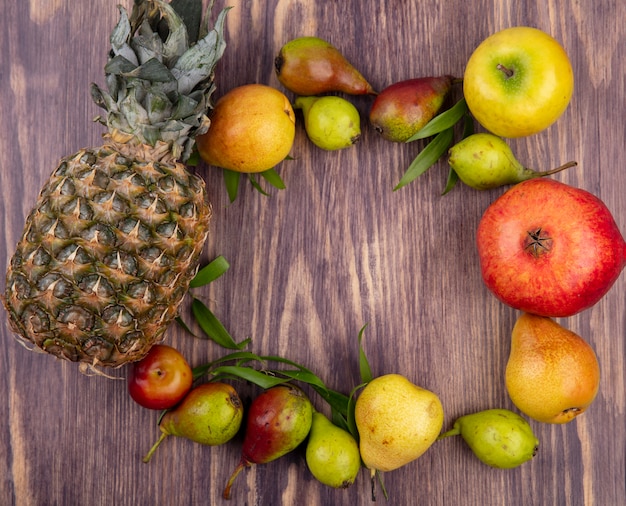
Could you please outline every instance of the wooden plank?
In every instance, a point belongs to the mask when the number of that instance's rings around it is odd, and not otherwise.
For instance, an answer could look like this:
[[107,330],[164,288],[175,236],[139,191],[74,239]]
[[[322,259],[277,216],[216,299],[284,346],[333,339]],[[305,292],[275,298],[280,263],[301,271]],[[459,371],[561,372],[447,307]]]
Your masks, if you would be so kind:
[[[204,166],[199,169],[207,181],[214,214],[205,260],[224,254],[231,264],[230,271],[201,294],[237,339],[252,337],[252,352],[283,355],[316,371],[330,387],[346,391],[359,382],[357,334],[366,322],[364,345],[375,375],[396,371],[441,395],[448,427],[458,415],[490,407],[512,407],[503,384],[510,332],[517,314],[496,301],[481,284],[473,236],[482,212],[503,190],[477,192],[461,185],[442,198],[447,171],[444,161],[400,192],[391,191],[422,144],[400,145],[384,142],[366,122],[371,97],[351,98],[363,116],[363,136],[357,147],[341,152],[323,152],[308,142],[300,120],[291,160],[277,167],[288,188],[265,198],[246,184],[235,203],[229,204],[219,170]],[[591,191],[606,202],[621,229],[626,231],[626,179],[619,167],[626,154],[624,135],[624,2],[501,2],[494,0],[335,2],[257,0],[235,3],[228,17],[228,49],[217,70],[218,96],[235,86],[255,81],[281,88],[273,72],[273,58],[282,44],[299,35],[318,35],[337,45],[377,89],[406,78],[447,73],[461,75],[472,49],[493,31],[516,24],[536,26],[554,35],[567,49],[575,68],[576,90],[570,107],[556,125],[535,136],[510,142],[519,159],[541,170],[575,158],[580,166],[556,178]],[[82,376],[75,365],[26,351],[14,341],[3,319],[0,390],[0,495],[3,504],[28,505],[59,504],[173,505],[218,504],[225,481],[238,460],[241,438],[223,447],[209,448],[171,437],[147,466],[140,459],[158,435],[156,415],[135,405],[126,394],[124,382]],[[0,262],[6,266],[35,196],[61,156],[100,141],[101,129],[90,121],[99,111],[89,100],[89,82],[101,82],[109,32],[119,17],[114,2],[102,0],[67,3],[52,1],[9,2],[0,21],[0,113],[4,126],[0,175],[3,245]],[[626,494],[625,364],[624,275],[597,306],[562,322],[592,343],[602,366],[601,392],[589,411],[567,426],[532,424],[542,446],[534,461],[509,472],[491,469],[477,461],[459,439],[439,442],[419,460],[385,476],[391,504],[468,505],[620,505]],[[272,463],[255,467],[239,477],[233,490],[233,504],[371,504],[366,471],[349,490],[334,490],[319,485],[307,471],[302,450]],[[172,328],[167,338],[196,365],[225,354],[225,350]],[[241,384],[242,395],[248,400],[257,390]],[[320,398],[311,395],[317,409],[326,410]]]

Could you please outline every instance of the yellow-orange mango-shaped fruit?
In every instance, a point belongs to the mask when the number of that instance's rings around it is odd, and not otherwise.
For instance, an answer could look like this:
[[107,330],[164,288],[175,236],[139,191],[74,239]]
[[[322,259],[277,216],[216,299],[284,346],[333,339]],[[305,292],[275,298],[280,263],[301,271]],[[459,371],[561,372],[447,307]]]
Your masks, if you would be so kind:
[[249,173],[263,172],[272,168],[288,156],[295,138],[295,114],[288,98],[280,91],[272,87],[260,84],[249,84],[234,88],[219,99],[210,115],[211,124],[208,131],[196,138],[197,149],[202,159],[211,165],[238,172]]

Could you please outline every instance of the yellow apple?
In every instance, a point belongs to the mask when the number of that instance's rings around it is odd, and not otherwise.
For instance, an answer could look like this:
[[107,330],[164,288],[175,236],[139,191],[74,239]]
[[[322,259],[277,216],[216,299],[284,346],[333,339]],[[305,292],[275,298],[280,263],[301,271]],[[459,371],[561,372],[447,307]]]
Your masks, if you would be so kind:
[[574,88],[573,70],[567,54],[561,44],[548,34],[536,28],[520,26],[502,30],[486,38],[474,51],[468,61],[464,74],[463,89],[468,108],[477,121],[487,130],[502,137],[512,138],[533,135],[552,125],[562,114],[569,104]]

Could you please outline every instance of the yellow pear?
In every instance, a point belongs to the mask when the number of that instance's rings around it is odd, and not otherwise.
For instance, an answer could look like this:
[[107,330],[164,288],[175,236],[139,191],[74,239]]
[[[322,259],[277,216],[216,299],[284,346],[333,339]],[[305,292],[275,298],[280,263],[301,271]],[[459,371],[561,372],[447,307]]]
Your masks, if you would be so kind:
[[537,421],[558,424],[567,423],[585,411],[595,398],[599,388],[600,370],[596,354],[588,343],[575,333],[563,327],[551,318],[522,313],[512,330],[511,349],[505,373],[505,384],[510,397],[519,410]]
[[444,416],[442,404],[436,394],[412,383],[404,376],[397,374],[387,374],[374,379],[367,384],[357,399],[355,406],[355,419],[360,439],[359,443],[362,461],[372,471],[392,471],[420,457],[433,443],[441,432]]

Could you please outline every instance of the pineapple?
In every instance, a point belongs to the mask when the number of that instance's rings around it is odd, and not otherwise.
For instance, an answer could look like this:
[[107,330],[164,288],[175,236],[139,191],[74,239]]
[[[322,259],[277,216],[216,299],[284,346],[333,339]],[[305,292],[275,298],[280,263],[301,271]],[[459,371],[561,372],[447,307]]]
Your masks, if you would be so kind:
[[[159,0],[136,0],[131,15],[120,6],[120,20],[111,34],[111,51],[105,68],[107,91],[92,83],[92,99],[107,112],[99,121],[108,127],[101,147],[81,150],[62,159],[40,193],[35,206],[26,219],[25,228],[8,267],[3,301],[13,330],[28,348],[45,351],[57,357],[80,363],[83,370],[118,366],[141,359],[156,342],[161,341],[168,325],[175,317],[197,267],[206,240],[211,213],[203,180],[188,171],[183,164],[193,151],[194,137],[207,131],[210,122],[206,116],[214,89],[214,68],[226,48],[223,35],[226,10],[221,11],[212,30],[208,31],[209,8],[201,25],[202,0],[183,0],[180,16],[171,5]],[[196,25],[182,21],[190,19],[189,12],[196,13]]]

